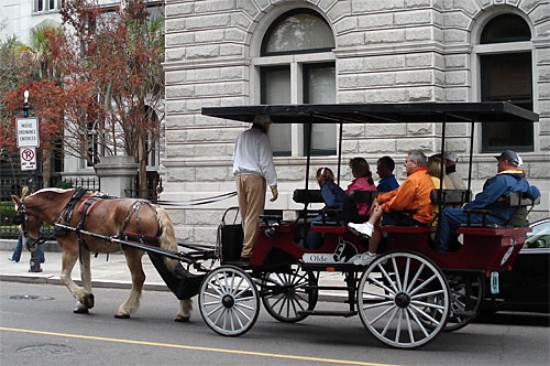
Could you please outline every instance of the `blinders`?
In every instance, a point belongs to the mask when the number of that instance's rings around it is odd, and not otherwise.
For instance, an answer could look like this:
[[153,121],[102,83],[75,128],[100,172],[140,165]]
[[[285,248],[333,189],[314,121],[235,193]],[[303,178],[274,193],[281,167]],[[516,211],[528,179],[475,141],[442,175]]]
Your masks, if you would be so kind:
[[28,223],[29,215],[27,212],[26,207],[24,201],[24,197],[22,197],[20,202],[20,206],[18,212],[14,215],[13,222],[15,225],[21,225],[23,236],[25,240],[27,249],[33,251],[36,247],[40,240],[39,238],[33,238],[29,236],[28,229]]

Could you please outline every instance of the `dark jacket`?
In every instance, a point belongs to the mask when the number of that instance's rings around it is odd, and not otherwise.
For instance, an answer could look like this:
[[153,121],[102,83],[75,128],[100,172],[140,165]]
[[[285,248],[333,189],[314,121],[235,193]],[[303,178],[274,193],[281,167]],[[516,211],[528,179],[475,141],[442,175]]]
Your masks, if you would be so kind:
[[499,173],[486,181],[483,187],[483,191],[476,195],[475,199],[464,206],[465,209],[487,209],[491,211],[491,215],[504,221],[508,222],[514,213],[514,207],[509,207],[506,203],[506,195],[513,192],[525,193],[528,198],[535,199],[540,195],[539,189],[535,186],[530,186],[528,182],[523,176],[523,172],[514,170],[510,170]]

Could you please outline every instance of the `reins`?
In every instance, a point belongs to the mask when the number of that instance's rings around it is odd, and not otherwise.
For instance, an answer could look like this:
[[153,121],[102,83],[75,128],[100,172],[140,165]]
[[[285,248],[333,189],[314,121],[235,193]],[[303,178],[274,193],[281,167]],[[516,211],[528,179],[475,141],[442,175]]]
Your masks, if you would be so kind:
[[162,206],[166,206],[184,208],[192,206],[196,206],[208,204],[218,202],[223,200],[228,199],[237,195],[236,191],[226,193],[207,197],[194,199],[187,201],[178,201],[160,200],[156,201],[156,204]]

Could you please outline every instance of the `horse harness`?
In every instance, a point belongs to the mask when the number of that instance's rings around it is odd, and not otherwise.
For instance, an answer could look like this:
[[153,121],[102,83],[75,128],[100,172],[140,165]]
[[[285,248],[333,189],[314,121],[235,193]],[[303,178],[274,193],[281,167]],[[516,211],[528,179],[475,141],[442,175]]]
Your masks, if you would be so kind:
[[[143,235],[140,224],[139,211],[142,205],[148,206],[157,217],[157,212],[149,201],[143,200],[136,200],[124,221],[116,237],[115,238],[123,240],[134,241],[155,246],[159,246],[159,237],[162,229],[158,227],[156,236],[151,236]],[[84,228],[87,216],[89,215],[94,204],[101,200],[115,198],[104,194],[93,194],[79,206],[78,211],[81,215],[78,223],[74,229],[79,244],[89,251],[91,251],[81,233]],[[71,219],[77,204],[86,192],[86,189],[81,188],[77,188],[69,200],[59,216],[58,222],[62,220],[68,223]],[[138,233],[134,233],[124,232],[134,213],[136,216],[136,224]],[[55,226],[55,236],[62,236],[66,234],[68,230]],[[106,241],[112,237],[105,237]]]

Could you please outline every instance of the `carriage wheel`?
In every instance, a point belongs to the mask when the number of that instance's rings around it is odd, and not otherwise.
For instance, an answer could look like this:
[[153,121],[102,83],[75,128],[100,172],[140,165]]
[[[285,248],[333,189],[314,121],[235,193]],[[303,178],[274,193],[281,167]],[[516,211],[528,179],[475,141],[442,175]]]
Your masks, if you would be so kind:
[[410,349],[422,346],[430,342],[444,329],[450,309],[450,291],[445,277],[440,269],[429,259],[421,255],[409,252],[391,252],[379,257],[366,269],[361,278],[358,289],[358,308],[360,317],[365,327],[381,342],[396,348]]
[[304,311],[314,309],[318,300],[317,280],[314,274],[310,271],[306,272],[291,268],[290,272],[284,273],[276,273],[270,272],[265,275],[262,282],[262,301],[267,312],[274,318],[282,322],[293,323],[298,322],[304,319],[308,316]]
[[479,313],[485,292],[485,283],[482,274],[478,273],[465,273],[463,274],[447,273],[447,279],[451,292],[451,312],[444,331],[455,331],[461,329],[474,320]]
[[239,336],[249,331],[256,321],[259,314],[260,305],[258,292],[253,281],[248,274],[238,267],[228,266],[222,266],[211,271],[204,279],[201,285],[199,293],[199,308],[202,317],[209,327],[217,333],[226,336]]

